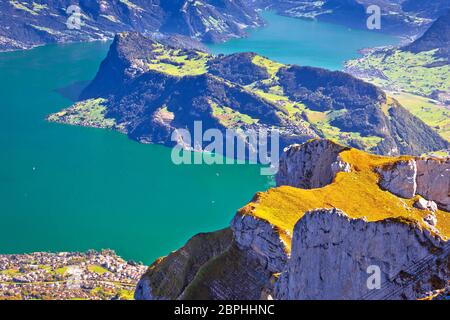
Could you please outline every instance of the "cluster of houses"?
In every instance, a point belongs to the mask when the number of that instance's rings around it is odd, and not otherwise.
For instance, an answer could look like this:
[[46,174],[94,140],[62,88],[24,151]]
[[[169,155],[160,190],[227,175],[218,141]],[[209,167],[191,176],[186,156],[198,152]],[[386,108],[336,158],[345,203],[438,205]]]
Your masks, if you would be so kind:
[[50,253],[41,252],[29,254],[16,255],[0,255],[0,299],[59,299],[63,300],[70,299],[132,299],[135,286],[137,282],[146,270],[146,266],[130,261],[125,261],[110,250],[96,251],[92,250],[84,253],[72,252]]

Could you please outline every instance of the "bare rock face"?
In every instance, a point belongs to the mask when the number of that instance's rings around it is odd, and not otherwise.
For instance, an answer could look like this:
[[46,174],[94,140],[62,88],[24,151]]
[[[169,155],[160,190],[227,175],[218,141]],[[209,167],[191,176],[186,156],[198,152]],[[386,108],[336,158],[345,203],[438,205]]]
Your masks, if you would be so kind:
[[237,214],[231,223],[231,228],[234,234],[233,243],[226,251],[202,267],[193,281],[186,289],[180,298],[190,300],[206,299],[225,300],[270,299],[273,295],[273,274],[279,273],[285,269],[288,258],[286,246],[281,240],[277,230],[268,222],[246,215]]
[[281,157],[279,170],[276,179],[277,186],[287,185],[300,188],[309,189],[324,187],[332,182],[337,172],[350,170],[349,165],[342,161],[339,157],[339,153],[346,148],[327,140],[314,140],[301,145],[293,145],[287,148]]
[[396,163],[393,167],[381,168],[379,172],[381,179],[380,186],[384,189],[388,190],[394,194],[401,197],[406,198],[412,198],[416,194],[417,186],[416,180],[417,172],[416,160],[410,160],[408,161],[401,161]]
[[[296,224],[292,244],[292,255],[287,268],[276,284],[275,293],[276,299],[416,299],[431,291],[444,288],[449,278],[449,244],[425,231],[413,223],[393,219],[376,222],[369,222],[359,219],[351,219],[344,212],[335,209],[329,210],[322,209],[309,212]],[[369,290],[371,272],[379,267],[381,288]]]
[[161,298],[154,295],[152,291],[152,284],[149,278],[147,277],[142,277],[139,281],[136,288],[134,295],[135,300],[164,300],[163,296]]
[[450,211],[450,157],[445,160],[434,159],[430,158],[431,159],[421,159],[417,160],[417,193],[429,200],[435,201],[442,210]]
[[[401,161],[396,163],[392,166],[380,168],[376,169],[380,175],[380,186],[394,194],[404,198],[412,198],[417,195],[421,195],[428,200],[436,203],[438,207],[443,210],[450,211],[450,159],[443,160],[434,158],[424,159],[419,158],[406,161]],[[430,207],[434,207],[431,202]]]

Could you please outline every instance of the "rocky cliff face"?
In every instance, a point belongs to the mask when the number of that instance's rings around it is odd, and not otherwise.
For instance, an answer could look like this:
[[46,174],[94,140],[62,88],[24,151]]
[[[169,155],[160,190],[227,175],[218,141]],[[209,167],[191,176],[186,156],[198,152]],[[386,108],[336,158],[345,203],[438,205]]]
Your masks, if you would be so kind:
[[280,235],[276,227],[265,221],[249,216],[236,215],[231,224],[231,229],[233,233],[233,244],[226,252],[212,260],[201,269],[198,275],[190,285],[181,299],[189,299],[240,300],[245,299],[260,300],[271,299],[276,278],[274,275],[283,270],[289,257],[285,241]]
[[[154,273],[166,275],[162,279],[171,279],[174,275],[167,267],[163,268],[153,265],[142,279],[137,291],[136,298],[209,299],[415,299],[431,295],[448,287],[449,273],[449,259],[450,213],[437,208],[415,206],[416,201],[422,199],[416,195],[413,199],[404,199],[388,191],[383,191],[379,185],[390,169],[390,177],[397,177],[406,173],[405,180],[409,177],[409,170],[414,166],[427,174],[415,174],[416,181],[421,177],[420,185],[430,187],[434,178],[447,170],[446,163],[428,159],[417,159],[409,157],[391,158],[372,156],[356,150],[342,147],[328,140],[313,140],[303,145],[293,146],[287,150],[282,158],[277,179],[278,187],[267,192],[257,194],[251,202],[237,213],[231,224],[232,236],[231,244],[224,250],[215,250],[218,254],[213,257],[207,254],[197,258],[203,264],[181,294],[165,295],[171,290],[165,290],[157,295],[141,295],[142,292],[159,285],[161,280],[150,277]],[[370,291],[367,284],[373,268],[380,270],[379,289]],[[448,184],[450,177],[446,174],[443,178]],[[177,263],[169,264],[177,268]]]
[[429,200],[436,202],[439,207],[446,211],[450,211],[450,159],[420,158],[404,161],[397,162],[393,167],[383,168],[380,169],[381,176],[380,185],[385,189],[403,198],[412,198],[419,195]]
[[317,140],[304,145],[293,145],[286,149],[281,157],[279,172],[276,176],[276,182],[278,186],[286,185],[306,189],[321,188],[331,183],[337,173],[343,171],[350,172],[350,165],[344,162],[340,159],[339,155],[345,148],[340,145],[331,142],[327,140]]
[[[278,256],[274,260],[260,254],[267,250],[276,248],[276,236],[268,230],[268,226],[254,219],[254,221],[248,221],[237,222],[234,231],[238,233],[237,239],[229,228],[219,232],[196,236],[189,241],[186,246],[167,257],[161,258],[152,265],[138,283],[135,293],[135,298],[142,300],[179,299],[216,299],[259,299],[266,298],[272,287],[271,279],[274,270],[280,270],[280,264],[284,266],[286,259],[286,253],[278,251]],[[265,261],[266,257],[272,264],[266,265]],[[266,235],[265,231],[269,231]]]
[[205,234],[200,234],[194,237],[182,248],[166,257],[161,258],[156,261],[149,268],[138,284],[135,293],[135,298],[142,300],[159,300],[176,299],[182,295],[187,286],[191,283],[201,267],[208,261],[224,252],[232,244],[232,233],[230,229],[226,229],[217,232]]

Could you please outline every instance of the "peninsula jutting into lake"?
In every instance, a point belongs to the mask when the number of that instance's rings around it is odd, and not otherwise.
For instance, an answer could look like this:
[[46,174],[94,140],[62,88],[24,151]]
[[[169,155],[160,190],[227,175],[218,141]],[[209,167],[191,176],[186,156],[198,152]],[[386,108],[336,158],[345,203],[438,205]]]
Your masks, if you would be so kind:
[[[383,299],[447,298],[449,282],[447,239],[450,231],[450,56],[450,5],[445,1],[384,1],[377,4],[381,16],[366,0],[285,1],[281,0],[168,1],[36,1],[4,1],[0,5],[0,82],[3,94],[0,106],[0,299],[201,299],[224,300]],[[272,176],[261,175],[269,162],[229,161],[227,131],[243,139],[246,153],[254,146],[245,133],[277,131],[277,148],[266,148],[278,163]],[[178,162],[173,159],[174,146],[190,157],[203,156],[222,161]],[[207,129],[222,135],[221,150],[211,148],[214,142]],[[173,139],[176,132],[187,132],[192,139]],[[368,18],[380,21],[380,28],[368,28]],[[369,276],[376,273],[372,291],[367,285]],[[275,158],[269,150],[278,150]]]

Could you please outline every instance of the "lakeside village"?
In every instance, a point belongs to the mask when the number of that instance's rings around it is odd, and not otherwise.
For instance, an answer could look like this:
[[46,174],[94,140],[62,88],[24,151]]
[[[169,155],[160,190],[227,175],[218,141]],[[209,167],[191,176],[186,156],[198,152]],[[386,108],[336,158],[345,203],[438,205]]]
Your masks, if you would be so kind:
[[134,290],[138,281],[147,268],[145,265],[131,261],[127,262],[118,256],[111,250],[95,251],[91,250],[84,253],[73,252],[47,253],[41,252],[29,254],[0,255],[0,300],[28,299],[39,300],[43,299],[72,300],[88,299],[93,300],[126,300],[133,299]]

